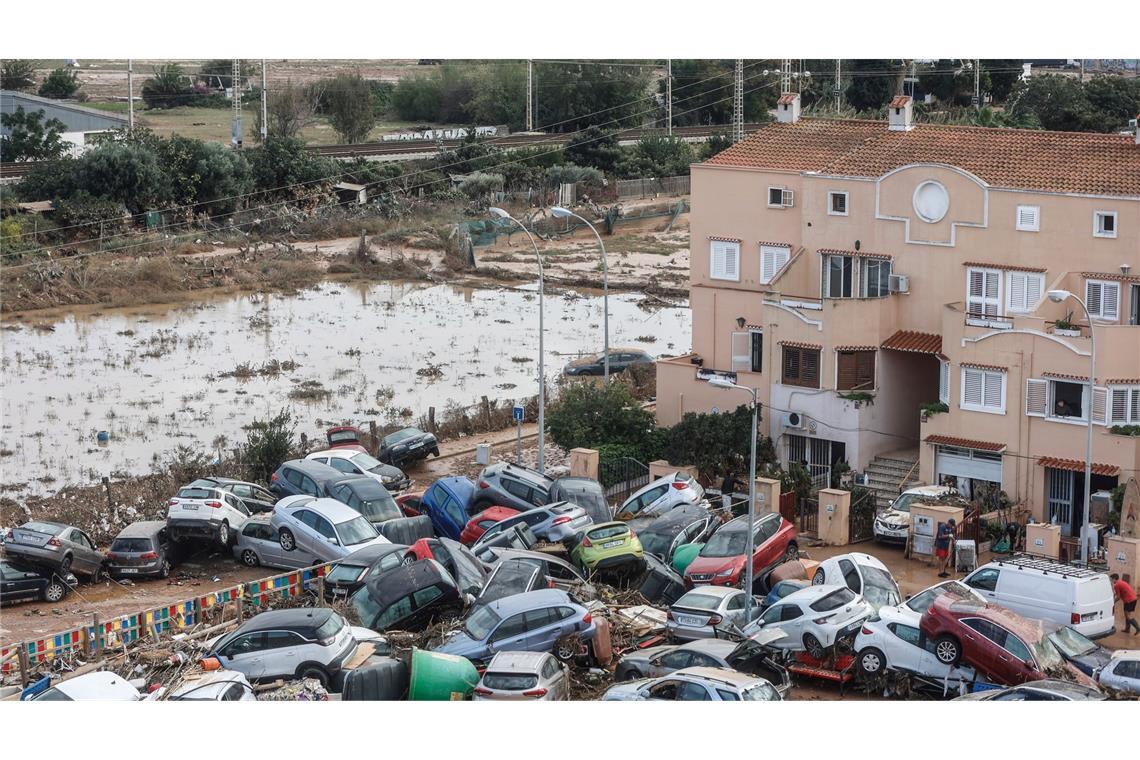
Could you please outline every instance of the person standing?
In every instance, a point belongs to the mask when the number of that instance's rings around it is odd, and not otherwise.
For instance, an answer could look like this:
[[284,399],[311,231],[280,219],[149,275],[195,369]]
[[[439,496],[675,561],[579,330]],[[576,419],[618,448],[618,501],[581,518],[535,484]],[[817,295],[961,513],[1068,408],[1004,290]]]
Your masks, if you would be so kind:
[[730,510],[732,506],[732,496],[736,488],[736,477],[735,472],[731,469],[727,469],[721,486],[722,500],[722,507],[726,510]]
[[1126,574],[1121,578],[1118,574],[1114,573],[1109,576],[1113,586],[1114,598],[1120,600],[1123,606],[1124,616],[1126,625],[1124,631],[1126,633],[1135,628],[1133,635],[1140,635],[1140,627],[1135,618],[1135,612],[1137,604],[1137,594],[1131,583],[1130,574]]
[[939,524],[935,542],[935,552],[939,565],[939,578],[948,578],[947,566],[956,540],[956,522],[954,518],[950,518],[946,523]]

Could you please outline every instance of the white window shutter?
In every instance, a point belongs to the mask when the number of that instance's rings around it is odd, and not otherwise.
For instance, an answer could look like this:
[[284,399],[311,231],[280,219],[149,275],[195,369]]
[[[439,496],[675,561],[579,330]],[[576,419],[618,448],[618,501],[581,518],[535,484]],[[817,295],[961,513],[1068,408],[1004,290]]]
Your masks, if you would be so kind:
[[724,276],[728,279],[739,280],[739,243],[725,243],[725,257]]
[[1004,373],[986,372],[984,374],[983,397],[983,405],[989,407],[999,409],[1004,408],[1003,388],[1004,384]]
[[1114,388],[1110,390],[1110,416],[1109,421],[1113,424],[1126,424],[1128,420],[1130,388]]
[[1103,387],[1094,387],[1092,393],[1092,420],[1095,424],[1108,425],[1107,410],[1107,389]]
[[971,269],[968,273],[968,297],[967,310],[972,313],[984,313],[984,285],[985,275],[984,271]]
[[785,189],[782,193],[782,204],[786,207],[794,207],[794,191]]
[[710,276],[713,278],[724,278],[724,253],[720,241],[712,241],[710,245]]
[[940,361],[939,391],[939,401],[947,405],[949,401],[949,377],[950,363],[947,361]]
[[770,249],[763,246],[761,248],[761,274],[760,283],[765,284],[770,283],[775,274],[775,261]]
[[1100,316],[1102,305],[1102,288],[1099,282],[1088,281],[1086,284],[1086,305],[1091,315],[1096,316]]
[[1030,274],[1026,276],[1026,311],[1033,311],[1036,306],[1043,296],[1044,292],[1044,274]]
[[1113,321],[1118,320],[1119,316],[1118,308],[1119,304],[1119,283],[1113,282],[1107,282],[1102,284],[1102,310],[1101,315],[1103,319]]
[[1007,278],[1007,309],[1014,311],[1027,311],[1026,301],[1027,293],[1027,275],[1022,272],[1009,272]]
[[1130,419],[1132,423],[1140,424],[1140,388],[1131,388],[1129,409]]
[[963,369],[962,374],[962,384],[961,403],[964,405],[981,406],[983,402],[983,374],[981,371],[969,369]]
[[994,271],[986,271],[986,277],[985,288],[986,310],[985,312],[987,316],[998,316],[1000,272]]
[[1048,384],[1047,380],[1033,379],[1026,380],[1025,411],[1026,415],[1031,416],[1044,417],[1047,409],[1047,402]]

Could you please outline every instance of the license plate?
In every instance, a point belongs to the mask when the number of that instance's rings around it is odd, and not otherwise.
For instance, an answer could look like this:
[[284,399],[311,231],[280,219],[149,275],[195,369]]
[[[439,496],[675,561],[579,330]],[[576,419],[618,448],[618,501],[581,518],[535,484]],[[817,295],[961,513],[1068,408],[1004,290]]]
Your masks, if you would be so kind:
[[181,508],[185,510],[190,510],[194,511],[198,510],[198,504],[180,504]]
[[332,588],[332,594],[334,597],[339,596],[347,596],[347,589],[343,588]]
[[699,617],[687,615],[677,615],[676,617],[679,623],[690,626],[699,626],[704,624],[704,621]]
[[415,449],[420,447],[423,445],[422,442],[420,443],[416,443],[409,446],[409,449]]
[[612,541],[606,542],[602,544],[602,548],[613,548],[622,545],[623,540],[616,540]]
[[118,571],[123,574],[134,574],[138,573],[138,568],[122,568]]

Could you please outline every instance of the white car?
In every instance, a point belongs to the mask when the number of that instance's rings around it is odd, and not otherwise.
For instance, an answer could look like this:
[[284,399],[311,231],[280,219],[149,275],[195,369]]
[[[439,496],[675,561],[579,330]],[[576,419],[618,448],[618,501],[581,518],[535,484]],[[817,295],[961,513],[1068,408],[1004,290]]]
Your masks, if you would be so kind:
[[[690,641],[702,638],[717,638],[717,627],[733,624],[741,628],[748,622],[744,619],[746,595],[742,590],[729,587],[701,586],[686,593],[674,602],[667,612],[666,631],[669,638],[676,641]],[[752,607],[754,618],[759,608],[759,603],[754,601]]]
[[967,666],[949,666],[940,662],[933,652],[933,642],[925,639],[918,628],[921,615],[905,605],[894,607],[882,607],[876,616],[864,622],[853,646],[858,670],[866,677],[875,678],[889,670],[903,672],[943,681],[949,687],[959,690],[963,684],[970,684],[975,679],[975,671]]
[[661,515],[680,505],[687,504],[698,504],[704,500],[704,488],[691,476],[681,472],[673,472],[646,485],[627,499],[615,512],[615,519],[626,521],[636,518],[642,518]]
[[184,677],[183,682],[167,699],[181,701],[257,701],[253,688],[244,674],[235,670],[223,670],[205,671]]
[[566,666],[548,652],[502,651],[496,653],[488,665],[473,693],[473,701],[514,701],[518,700],[549,701],[561,701],[570,699],[570,678]]
[[875,557],[864,553],[853,552],[834,556],[823,561],[816,570],[812,578],[813,585],[842,584],[861,595],[877,610],[884,606],[896,606],[903,600],[897,583],[885,565]]
[[228,547],[251,516],[243,500],[218,486],[216,480],[195,480],[183,487],[168,501],[167,520],[167,531],[175,541],[187,538],[206,538]]
[[138,690],[124,679],[114,673],[106,670],[82,675],[62,681],[34,697],[32,701],[140,701],[150,696],[141,694]]
[[1140,650],[1118,650],[1113,652],[1111,661],[1095,674],[1096,680],[1103,686],[1140,695]]
[[407,475],[397,467],[386,464],[366,453],[347,448],[335,448],[309,454],[306,458],[329,466],[341,472],[351,475],[359,475],[369,477],[380,483],[391,493],[396,493],[408,487],[410,481]]
[[617,684],[609,688],[602,697],[602,701],[779,701],[783,698],[773,685],[765,679],[749,674],[727,669],[707,667],[689,667],[657,678],[643,679]]
[[351,658],[361,641],[384,641],[383,637],[371,630],[349,626],[343,617],[329,608],[293,608],[263,612],[248,620],[232,632],[209,643],[209,655],[217,659],[224,668],[240,672],[251,681],[300,678],[314,678],[327,688],[340,673],[343,664]]
[[944,486],[929,485],[912,488],[905,491],[898,497],[882,512],[876,516],[873,526],[873,533],[876,540],[886,542],[907,542],[910,524],[910,508],[913,503],[921,503],[925,499],[937,500],[948,495],[955,493],[954,489]]
[[364,516],[347,505],[333,499],[298,495],[284,498],[275,505],[270,521],[271,528],[277,531],[280,547],[287,552],[299,551],[325,562],[338,560],[366,546],[390,543]]
[[768,626],[777,626],[785,632],[785,636],[772,642],[771,647],[792,651],[807,651],[813,658],[820,659],[838,642],[854,640],[863,622],[875,613],[871,604],[845,586],[832,585],[812,586],[795,592],[774,603],[757,619],[743,629],[744,635],[749,636]]

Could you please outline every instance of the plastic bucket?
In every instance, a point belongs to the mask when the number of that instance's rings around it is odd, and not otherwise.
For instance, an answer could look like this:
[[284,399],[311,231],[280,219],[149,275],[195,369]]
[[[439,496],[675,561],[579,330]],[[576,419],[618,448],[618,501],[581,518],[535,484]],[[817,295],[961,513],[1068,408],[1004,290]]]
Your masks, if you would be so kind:
[[479,675],[475,667],[470,661],[463,657],[417,649],[412,649],[411,667],[408,697],[409,701],[451,701],[469,699],[479,680]]

